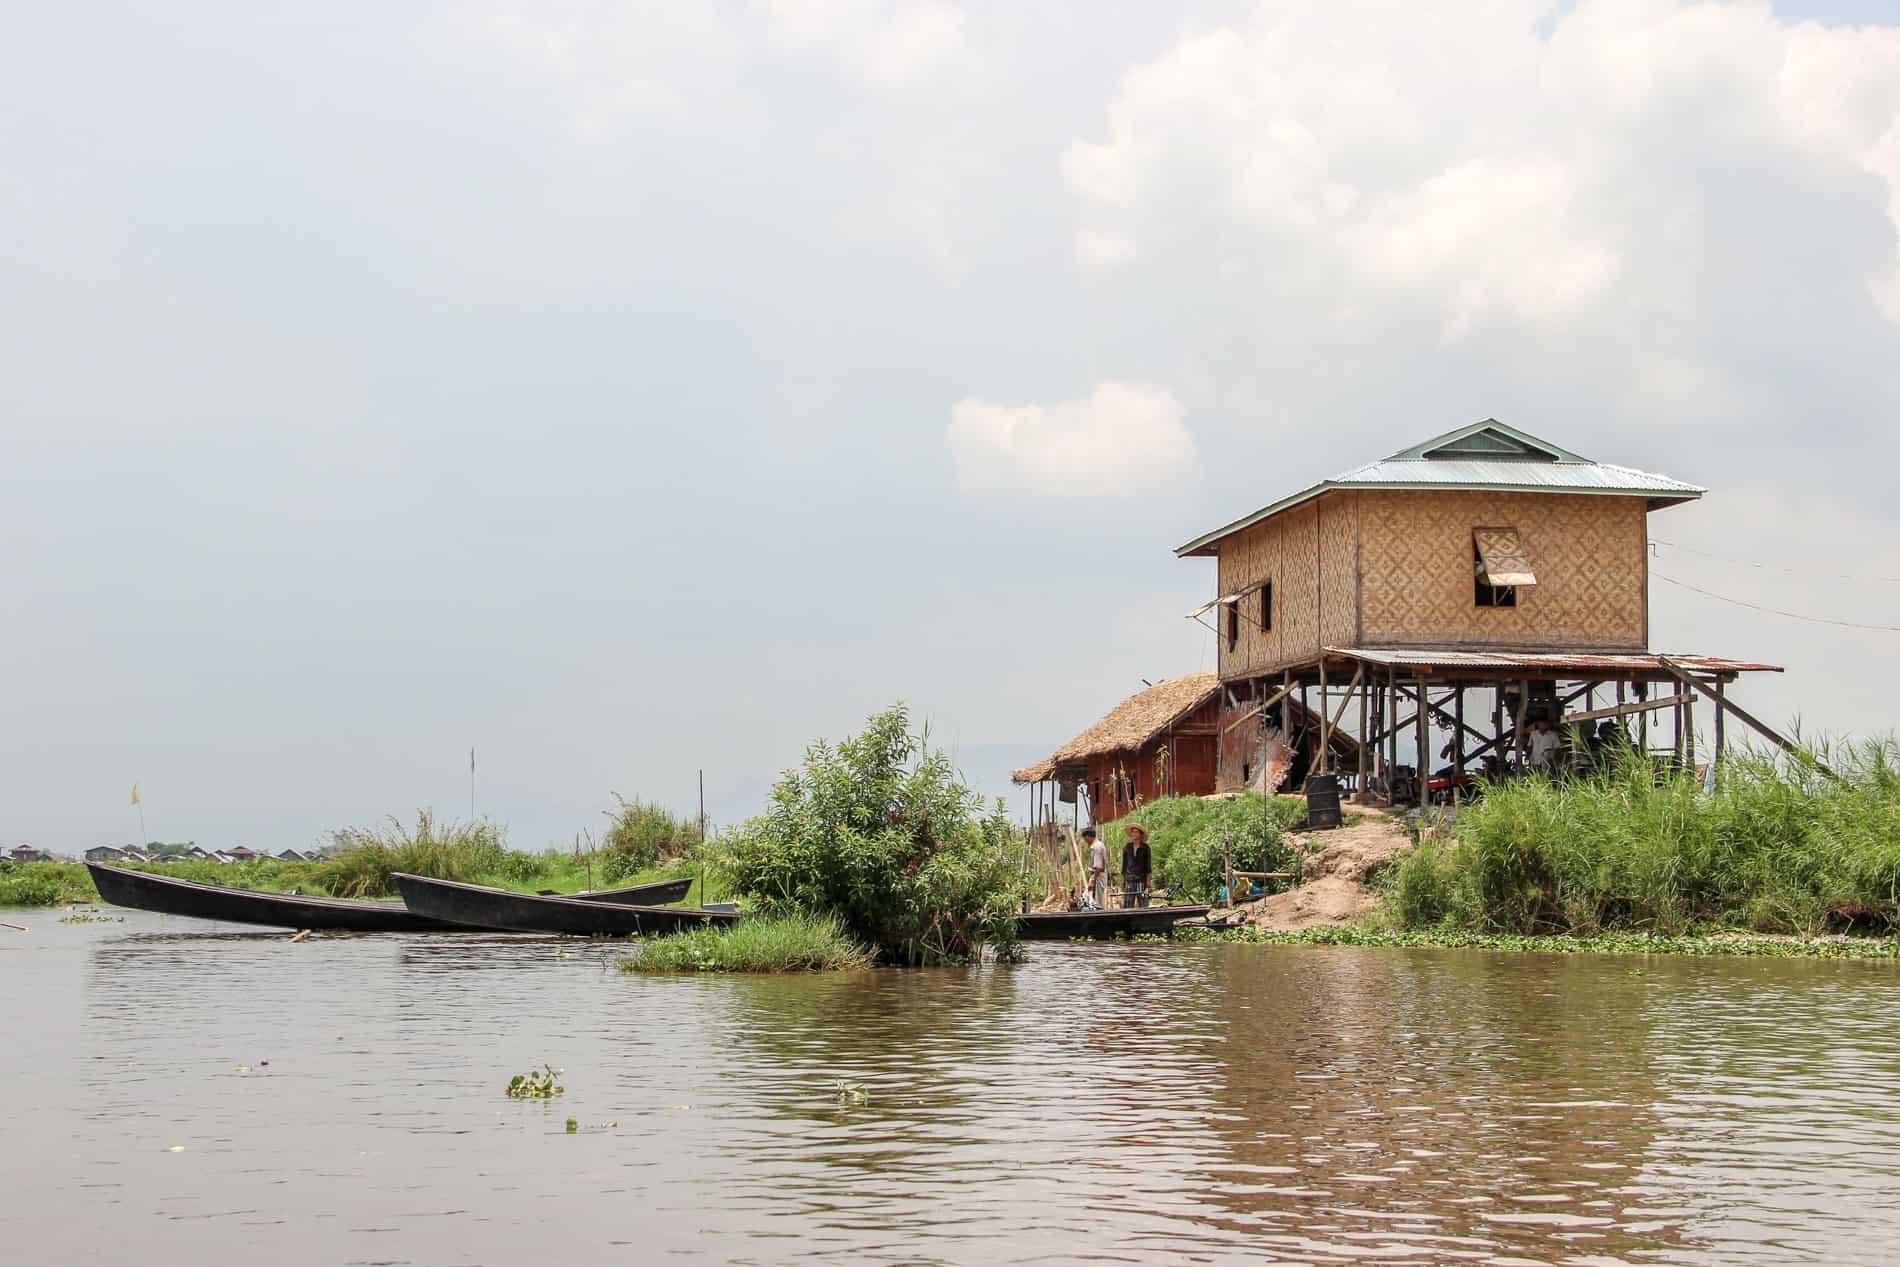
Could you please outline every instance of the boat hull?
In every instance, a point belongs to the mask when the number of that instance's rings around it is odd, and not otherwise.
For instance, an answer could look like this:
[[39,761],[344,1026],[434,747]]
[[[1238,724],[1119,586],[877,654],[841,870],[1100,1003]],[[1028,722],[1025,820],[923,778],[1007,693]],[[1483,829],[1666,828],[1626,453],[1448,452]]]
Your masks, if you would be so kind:
[[1041,912],[1022,915],[1018,921],[1018,936],[1025,940],[1108,939],[1141,934],[1166,934],[1181,920],[1205,916],[1211,907],[1204,905],[1065,912]]
[[737,913],[677,907],[620,904],[516,893],[398,873],[395,878],[406,906],[413,912],[432,919],[490,929],[584,936],[618,936],[668,933],[702,925],[729,926],[740,918]]
[[[279,928],[382,932],[474,932],[468,924],[428,918],[408,909],[405,903],[319,898],[233,889],[88,862],[88,868],[102,899],[113,905],[174,915]],[[583,902],[666,903],[684,897],[692,881],[684,879],[576,895]]]
[[419,916],[399,903],[316,898],[238,890],[89,863],[88,868],[102,899],[113,905],[173,915],[278,928],[382,932],[468,931],[462,926]]

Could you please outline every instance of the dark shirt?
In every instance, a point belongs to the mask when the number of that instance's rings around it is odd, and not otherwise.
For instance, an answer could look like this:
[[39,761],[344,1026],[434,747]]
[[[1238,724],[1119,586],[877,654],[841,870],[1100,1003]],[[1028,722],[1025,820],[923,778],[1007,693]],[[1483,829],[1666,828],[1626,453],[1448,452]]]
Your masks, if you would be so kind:
[[1145,842],[1138,845],[1131,843],[1125,844],[1122,854],[1122,872],[1124,885],[1135,884],[1147,884],[1151,874],[1151,850]]

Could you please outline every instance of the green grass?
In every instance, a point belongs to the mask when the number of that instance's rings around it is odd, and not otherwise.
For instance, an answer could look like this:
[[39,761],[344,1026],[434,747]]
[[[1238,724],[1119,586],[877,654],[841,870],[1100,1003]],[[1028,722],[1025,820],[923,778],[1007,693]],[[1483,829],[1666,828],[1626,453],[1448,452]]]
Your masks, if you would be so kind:
[[1131,814],[1104,827],[1103,838],[1108,847],[1112,889],[1119,884],[1120,856],[1128,823],[1148,828],[1157,887],[1166,888],[1173,902],[1210,902],[1216,899],[1224,879],[1225,848],[1231,845],[1235,869],[1245,871],[1292,871],[1294,859],[1284,834],[1305,815],[1304,800],[1296,797],[1264,797],[1254,792],[1215,800],[1191,795],[1150,801]]
[[[1567,954],[1653,955],[1657,954],[1746,957],[1798,957],[1852,959],[1900,959],[1900,937],[1775,937],[1739,933],[1713,932],[1655,936],[1624,932],[1575,935],[1488,934],[1448,929],[1388,931],[1370,927],[1321,927],[1292,932],[1278,932],[1251,927],[1228,930],[1175,930],[1171,940],[1279,945],[1459,949]],[[1136,940],[1166,940],[1143,937]]]
[[[1900,747],[1889,737],[1849,746],[1815,746],[1806,760],[1749,751],[1731,755],[1711,796],[1687,773],[1659,777],[1634,757],[1604,776],[1561,782],[1529,777],[1494,786],[1462,812],[1454,840],[1426,842],[1400,856],[1384,877],[1384,918],[1396,928],[1535,935],[1631,932],[1683,935],[1711,928],[1809,936],[1843,930],[1884,932],[1900,924]],[[1825,762],[1838,777],[1823,775],[1815,762]]]
[[689,972],[773,973],[839,971],[867,967],[874,957],[871,951],[851,938],[836,918],[801,915],[749,918],[727,929],[701,928],[673,934],[645,944],[637,954],[619,960],[622,972]]

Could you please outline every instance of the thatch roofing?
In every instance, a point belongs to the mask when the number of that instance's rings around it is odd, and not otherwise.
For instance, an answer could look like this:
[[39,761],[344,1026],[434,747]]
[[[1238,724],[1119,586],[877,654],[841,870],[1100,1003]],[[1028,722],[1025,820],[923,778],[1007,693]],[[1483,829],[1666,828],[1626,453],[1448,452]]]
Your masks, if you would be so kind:
[[1047,760],[1012,772],[1012,781],[1020,785],[1037,782],[1051,778],[1058,767],[1078,764],[1097,754],[1138,749],[1175,722],[1203,705],[1219,688],[1218,674],[1209,670],[1164,681],[1142,691],[1121,702],[1103,718],[1071,739]]

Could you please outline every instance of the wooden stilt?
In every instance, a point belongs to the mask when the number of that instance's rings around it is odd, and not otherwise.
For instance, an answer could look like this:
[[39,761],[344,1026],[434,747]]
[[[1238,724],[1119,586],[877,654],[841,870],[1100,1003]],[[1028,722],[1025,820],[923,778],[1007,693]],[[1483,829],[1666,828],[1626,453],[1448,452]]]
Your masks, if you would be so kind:
[[1330,773],[1330,706],[1329,689],[1326,660],[1322,654],[1319,664],[1319,682],[1321,722],[1319,739],[1320,743],[1317,765],[1318,773]]
[[1417,679],[1420,704],[1417,713],[1417,740],[1419,755],[1417,781],[1417,804],[1423,807],[1428,801],[1426,782],[1429,775],[1431,761],[1429,747],[1429,715],[1428,688],[1422,673]]
[[1715,686],[1714,745],[1713,761],[1719,765],[1725,753],[1725,685],[1722,679],[1718,678]]
[[1454,706],[1453,767],[1456,775],[1463,776],[1465,772],[1464,686],[1460,684],[1454,688]]
[[1368,769],[1368,746],[1371,733],[1369,729],[1369,700],[1371,692],[1369,676],[1361,673],[1361,688],[1357,691],[1359,707],[1358,743],[1357,748],[1356,790],[1363,801],[1366,786]]

